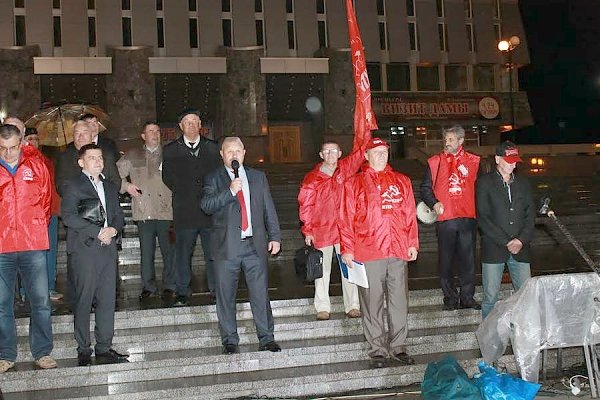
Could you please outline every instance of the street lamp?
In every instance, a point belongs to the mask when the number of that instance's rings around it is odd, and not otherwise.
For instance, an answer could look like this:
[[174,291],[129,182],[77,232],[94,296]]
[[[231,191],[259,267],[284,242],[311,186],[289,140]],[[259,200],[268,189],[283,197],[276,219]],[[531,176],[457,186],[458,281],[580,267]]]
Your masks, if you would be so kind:
[[512,61],[512,53],[515,48],[520,45],[520,38],[517,36],[512,36],[507,40],[503,40],[498,43],[498,48],[506,57],[506,61],[505,66],[509,76],[509,97],[511,116],[511,129],[515,129],[515,117],[514,104],[513,81],[513,73],[512,71],[515,66]]

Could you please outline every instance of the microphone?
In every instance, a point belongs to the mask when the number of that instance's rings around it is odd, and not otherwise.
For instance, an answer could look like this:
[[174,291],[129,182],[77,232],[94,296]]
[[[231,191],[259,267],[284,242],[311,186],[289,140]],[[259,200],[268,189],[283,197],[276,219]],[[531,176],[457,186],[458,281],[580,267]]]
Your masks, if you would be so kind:
[[541,199],[542,204],[538,212],[539,214],[544,215],[548,214],[549,210],[550,201],[551,201],[550,197],[545,197]]
[[234,174],[235,179],[236,178],[239,178],[239,170],[240,164],[238,160],[234,159],[233,161],[232,159],[231,166],[233,170]]

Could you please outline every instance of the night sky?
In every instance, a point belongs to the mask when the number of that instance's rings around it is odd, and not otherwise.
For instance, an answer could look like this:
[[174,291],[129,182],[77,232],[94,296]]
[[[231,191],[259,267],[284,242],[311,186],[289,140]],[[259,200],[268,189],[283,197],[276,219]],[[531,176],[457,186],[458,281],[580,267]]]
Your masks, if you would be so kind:
[[529,47],[531,64],[520,69],[520,79],[521,89],[527,91],[536,126],[518,133],[519,142],[555,143],[600,142],[600,0],[520,0],[520,7]]

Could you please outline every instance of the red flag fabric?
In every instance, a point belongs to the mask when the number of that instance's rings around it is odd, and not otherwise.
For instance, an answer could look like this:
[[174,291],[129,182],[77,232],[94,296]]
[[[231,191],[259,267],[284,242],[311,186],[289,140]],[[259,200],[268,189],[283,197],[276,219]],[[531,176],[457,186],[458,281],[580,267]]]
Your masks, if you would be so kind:
[[374,130],[378,129],[377,121],[371,107],[371,91],[369,79],[366,69],[366,62],[364,54],[364,49],[353,6],[352,0],[346,0],[346,6],[351,55],[356,93],[356,98],[354,120],[355,142],[363,137],[366,130]]

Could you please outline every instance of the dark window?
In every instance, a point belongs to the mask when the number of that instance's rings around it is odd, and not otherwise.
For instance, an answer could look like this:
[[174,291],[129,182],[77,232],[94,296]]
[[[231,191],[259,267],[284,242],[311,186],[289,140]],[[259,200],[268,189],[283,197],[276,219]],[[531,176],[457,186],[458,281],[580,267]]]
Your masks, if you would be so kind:
[[437,15],[439,17],[444,17],[445,15],[445,7],[444,0],[438,0],[436,1]]
[[322,48],[326,48],[327,46],[327,29],[326,22],[324,21],[318,21],[318,31],[319,47]]
[[88,46],[91,47],[96,47],[96,24],[95,17],[88,17]]
[[294,49],[296,48],[295,43],[295,32],[294,21],[287,21],[288,42],[288,48],[290,49]]
[[263,12],[263,1],[261,0],[255,0],[255,3],[254,8],[256,13],[260,13]]
[[411,50],[418,50],[418,39],[417,28],[416,23],[410,22],[408,24],[410,47]]
[[88,9],[91,10],[95,9],[95,0],[89,0],[87,1],[88,7]]
[[466,66],[462,65],[446,65],[445,71],[446,91],[467,91],[467,71]]
[[473,52],[476,51],[476,43],[475,38],[473,34],[473,25],[471,24],[466,24],[466,30],[468,46],[469,51]]
[[164,48],[164,25],[163,18],[157,18],[157,44],[158,48]]
[[53,0],[52,3],[53,10],[54,9],[60,9],[61,7],[61,1],[59,0]]
[[438,30],[439,42],[440,50],[443,51],[447,52],[449,51],[448,44],[448,36],[447,25],[443,23],[439,23],[441,24],[438,24]]
[[53,19],[53,46],[56,47],[61,47],[61,17],[59,16],[54,16]]
[[292,13],[294,12],[293,5],[293,0],[286,0],[286,12],[288,13]]
[[385,15],[385,11],[384,0],[377,0],[376,4],[377,10],[377,15],[381,16]]
[[227,47],[231,47],[232,45],[232,34],[231,27],[232,29],[231,20],[229,19],[223,19],[222,21],[223,41],[223,45]]
[[122,10],[130,10],[131,8],[130,0],[122,0]]
[[190,19],[189,20],[189,35],[190,47],[193,48],[198,48],[198,25],[197,20],[196,18],[192,18]]
[[222,0],[222,12],[231,12],[231,0]]
[[381,78],[381,63],[367,63],[366,66],[367,72],[369,79],[371,90],[376,91],[382,91]]
[[195,0],[189,0],[188,3],[188,10],[192,12],[197,11],[197,1]]
[[500,0],[493,0],[493,15],[494,19],[501,19],[501,7]]
[[497,42],[500,42],[502,39],[502,35],[501,24],[497,23],[495,25],[494,23],[494,28],[495,38]]
[[316,0],[316,12],[319,14],[324,14],[325,12],[325,4],[324,0]]
[[465,18],[472,18],[472,5],[471,0],[464,0],[464,8]]
[[400,63],[391,63],[387,65],[387,86],[389,91],[410,91],[410,69],[408,64]]
[[131,23],[131,18],[125,17],[123,18],[122,19],[122,45],[125,46],[131,46],[132,44]]
[[493,65],[482,64],[473,66],[474,88],[477,91],[495,91],[494,76],[494,70]]
[[255,21],[256,31],[256,43],[259,47],[264,45],[264,24],[263,20],[258,19]]
[[407,16],[415,16],[415,6],[414,1],[416,0],[406,0]]
[[18,46],[25,46],[26,44],[26,33],[25,16],[20,15],[16,15],[18,16],[15,16],[15,45]]
[[14,3],[14,7],[17,8],[24,8],[25,6],[25,1],[23,0],[15,0]]
[[379,22],[378,24],[379,32],[380,50],[386,50],[387,48],[386,35],[387,35],[385,22]]
[[440,91],[439,76],[439,69],[437,65],[433,66],[417,66],[417,85],[419,91]]
[[163,10],[163,1],[161,0],[156,0],[156,10],[161,11],[159,10]]

